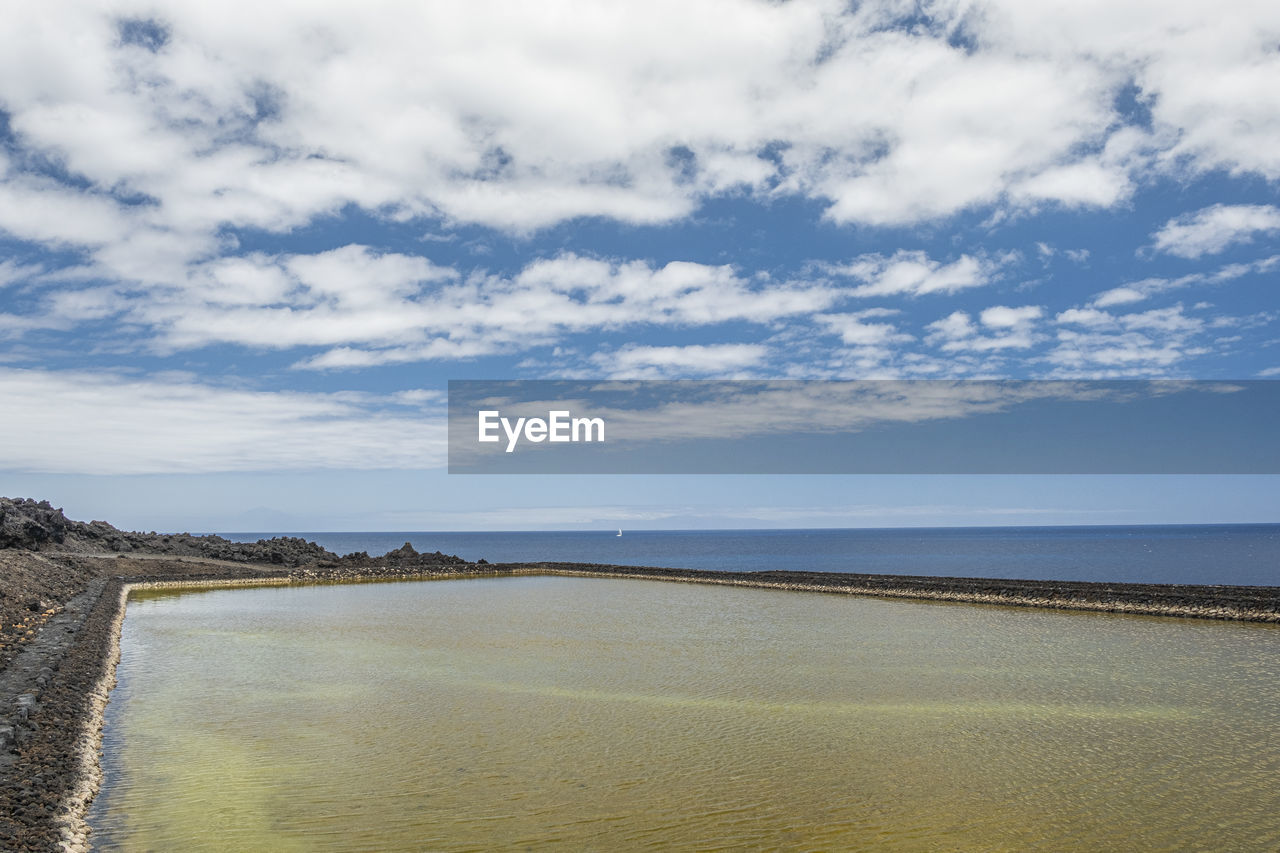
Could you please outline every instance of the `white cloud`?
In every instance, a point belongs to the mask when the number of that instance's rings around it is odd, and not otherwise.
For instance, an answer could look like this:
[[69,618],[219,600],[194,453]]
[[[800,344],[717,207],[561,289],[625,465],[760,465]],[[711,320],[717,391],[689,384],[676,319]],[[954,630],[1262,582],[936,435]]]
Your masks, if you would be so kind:
[[1011,197],[1028,202],[1056,201],[1070,207],[1083,206],[1109,207],[1130,194],[1131,186],[1124,169],[1114,165],[1104,165],[1098,162],[1079,162],[1048,169],[1030,177],[1011,188]]
[[155,331],[160,350],[180,350],[224,342],[257,348],[332,347],[329,351],[300,362],[298,366],[329,369],[440,359],[459,359],[552,343],[570,333],[644,325],[681,327],[714,325],[733,321],[763,324],[830,308],[841,296],[839,289],[823,284],[754,281],[742,278],[730,267],[675,261],[656,268],[640,261],[605,260],[569,254],[531,261],[514,276],[504,277],[478,272],[466,276],[417,256],[376,252],[364,246],[350,246],[313,255],[250,255],[195,265],[186,280],[175,286],[153,286],[133,295],[111,289],[70,292],[53,299],[54,315],[66,319],[99,316],[112,305],[121,319]]
[[12,175],[0,180],[0,232],[6,232],[20,239],[57,247],[70,246],[103,246],[126,239],[130,232],[132,218],[111,199],[99,194],[78,191],[50,179],[23,175]]
[[1092,308],[1086,309],[1072,309],[1059,313],[1055,318],[1056,323],[1098,327],[1109,327],[1129,329],[1154,328],[1189,331],[1199,330],[1203,325],[1202,321],[1187,316],[1180,304],[1172,307],[1125,314],[1113,314]]
[[477,339],[466,341],[452,341],[446,338],[435,338],[424,344],[374,349],[360,349],[346,346],[336,347],[318,355],[303,359],[293,365],[294,369],[327,370],[354,369],[377,366],[441,360],[464,360],[494,353],[497,343]]
[[957,340],[977,334],[977,329],[968,313],[963,311],[956,311],[943,318],[928,325],[929,329],[933,331],[936,337],[942,340]]
[[11,336],[18,336],[25,332],[36,329],[65,328],[64,324],[54,320],[4,313],[0,313],[0,337]]
[[638,379],[680,378],[694,376],[730,378],[750,368],[759,366],[769,356],[769,347],[757,344],[718,344],[712,345],[658,346],[628,345],[613,351],[596,353],[591,359],[596,368],[595,373],[613,378]]
[[[0,188],[1,210],[29,209],[28,217],[0,216],[0,226],[27,240],[100,246],[130,241],[124,232],[157,230],[197,255],[223,226],[285,231],[351,205],[394,219],[429,215],[523,232],[586,215],[635,223],[670,222],[719,193],[797,194],[820,201],[835,222],[902,224],[945,217],[981,205],[1114,205],[1130,194],[1134,173],[1153,168],[1280,175],[1280,110],[1269,95],[1280,68],[1274,47],[1280,16],[1269,4],[1016,2],[902,4],[891,0],[848,6],[835,0],[605,3],[589,8],[568,1],[350,4],[224,2],[217,5],[24,1],[10,4],[0,42],[0,96],[19,147]],[[120,20],[154,18],[168,35],[154,50],[121,37]],[[1113,101],[1127,83],[1152,113],[1152,128],[1125,123]],[[38,161],[52,162],[78,180],[60,185],[20,170]],[[147,200],[137,207],[117,203],[126,196]]]
[[962,255],[956,260],[946,264],[930,259],[924,252],[900,250],[890,257],[877,254],[864,255],[845,265],[826,268],[831,273],[855,278],[866,283],[849,290],[850,294],[857,297],[873,297],[903,295],[916,296],[937,293],[952,293],[965,289],[989,284],[998,269],[999,263],[985,258]]
[[43,267],[37,264],[20,264],[12,260],[0,261],[0,288],[19,282],[27,280],[43,272]]
[[1091,252],[1087,249],[1060,249],[1040,240],[1036,245],[1037,253],[1043,263],[1047,266],[1052,259],[1060,253],[1074,264],[1087,264]]
[[1168,376],[1180,362],[1209,351],[1194,340],[1207,328],[1203,319],[1185,314],[1182,304],[1165,308],[1117,315],[1094,307],[1064,311],[1055,316],[1057,345],[1044,356],[1054,367],[1057,375],[1072,377],[1084,375],[1099,378],[1130,376]]
[[179,377],[135,378],[104,372],[0,369],[0,398],[5,399],[5,416],[0,421],[0,442],[5,470],[56,473],[121,474],[343,468],[429,468],[444,465],[446,436],[437,396],[379,398],[368,394],[253,391],[212,386]]
[[1172,170],[1250,172],[1274,179],[1280,176],[1280,113],[1271,94],[1280,66],[1275,44],[1280,28],[1280,12],[1274,4],[1243,0],[1213,6],[1192,2],[1056,0],[1028,4],[1017,0],[995,0],[981,4],[982,20],[974,32],[983,43],[1054,57],[1066,62],[1086,61],[1132,79],[1138,101],[1151,112],[1150,154],[1160,167]]
[[1280,209],[1272,205],[1229,205],[1217,204],[1168,221],[1153,237],[1155,250],[1186,258],[1198,258],[1203,255],[1219,253],[1232,245],[1251,242],[1255,235],[1280,232]]
[[[1146,299],[1150,291],[1140,286],[1122,286],[1118,288],[1114,288],[1100,294],[1093,300],[1093,304],[1100,308],[1112,307],[1117,305],[1128,304]],[[1143,283],[1134,283],[1138,285]]]
[[1038,306],[1026,306],[1015,308],[1004,306],[993,306],[982,311],[980,316],[983,325],[990,328],[1005,329],[1017,328],[1026,325],[1042,316],[1044,310]]
[[1280,265],[1280,254],[1248,263],[1238,263],[1226,265],[1213,272],[1198,272],[1172,279],[1153,277],[1132,282],[1100,293],[1091,301],[1091,305],[1098,308],[1107,308],[1139,302],[1159,293],[1196,285],[1218,285],[1225,284],[1247,275],[1266,273]]
[[1116,323],[1115,315],[1093,308],[1082,309],[1074,308],[1059,313],[1054,320],[1061,324],[1069,324],[1087,326],[1111,325]]
[[946,352],[987,352],[1030,348],[1040,339],[1035,330],[1035,323],[1044,314],[1040,306],[1024,306],[1015,308],[1006,306],[992,306],[982,311],[979,316],[981,326],[991,331],[985,334],[966,311],[957,311],[926,326],[929,332],[925,342],[939,347]]
[[[946,296],[997,283],[1011,259],[955,244],[948,256],[887,249],[826,270],[845,282],[770,281],[727,265],[624,260],[569,253],[494,272],[443,267],[421,257],[354,245],[315,254],[239,252],[236,229],[282,235],[354,208],[419,235],[440,252],[497,250],[501,239],[460,228],[475,223],[522,235],[579,217],[606,217],[625,223],[668,223],[689,217],[718,195],[814,202],[832,222],[877,226],[926,223],[985,207],[995,223],[1051,205],[1116,207],[1156,175],[1183,180],[1210,172],[1280,179],[1280,108],[1269,90],[1279,68],[1280,8],[1241,0],[1213,6],[1145,0],[951,3],[713,0],[698,4],[488,0],[465,4],[327,4],[306,2],[193,4],[15,0],[0,31],[0,102],[12,133],[0,155],[0,232],[76,256],[74,269],[39,275],[48,291],[22,290],[44,313],[0,316],[5,336],[112,319],[117,349],[136,339],[160,354],[218,344],[277,350],[306,347],[297,367],[335,369],[481,356],[552,345],[575,333],[744,323],[839,335],[843,351],[795,358],[787,371],[944,370],[941,353],[968,367],[1043,343],[1042,318],[1029,307],[952,313],[921,331],[867,312],[843,312],[843,300]],[[1269,205],[1216,205],[1171,221],[1153,236],[1158,250],[1197,258],[1280,228],[1280,209]],[[1078,311],[1128,306],[1170,288],[1218,283],[1246,273],[1225,267],[1219,273],[1122,283]],[[157,19],[167,35],[151,46],[121,36],[121,19]],[[1084,263],[1089,254],[1040,244],[1039,254]],[[0,266],[0,286],[35,273],[10,261]],[[925,335],[931,354],[900,352],[912,335]],[[853,252],[877,245],[877,232],[860,229]],[[770,361],[786,357],[770,338]]]
[[870,319],[892,316],[900,312],[888,309],[870,309],[851,313],[827,314],[815,315],[814,320],[828,328],[831,333],[838,334],[844,344],[856,347],[875,347],[915,340],[911,335],[900,332],[894,324],[881,322],[865,322]]

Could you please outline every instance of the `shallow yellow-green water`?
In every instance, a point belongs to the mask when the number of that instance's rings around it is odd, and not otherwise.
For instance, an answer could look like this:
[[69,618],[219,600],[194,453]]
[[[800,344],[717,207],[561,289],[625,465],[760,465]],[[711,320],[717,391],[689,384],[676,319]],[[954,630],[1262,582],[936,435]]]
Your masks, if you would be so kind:
[[127,607],[118,684],[109,704],[104,746],[104,785],[89,817],[96,850],[469,850],[512,849],[1259,850],[1280,849],[1280,630],[1268,626],[911,602],[631,580],[526,577],[430,582],[222,590],[136,595]]

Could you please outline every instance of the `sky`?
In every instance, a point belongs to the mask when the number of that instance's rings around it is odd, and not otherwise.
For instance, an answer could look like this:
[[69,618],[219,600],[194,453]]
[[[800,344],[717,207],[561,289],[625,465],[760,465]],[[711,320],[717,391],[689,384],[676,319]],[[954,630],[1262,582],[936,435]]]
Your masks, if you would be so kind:
[[966,379],[1280,379],[1280,8],[1274,2],[864,2],[721,0],[626,2],[109,2],[12,0],[0,25],[0,494],[47,498],[74,516],[153,530],[386,530],[1280,521],[1277,477],[771,476],[469,477],[445,473],[445,396],[448,379]]

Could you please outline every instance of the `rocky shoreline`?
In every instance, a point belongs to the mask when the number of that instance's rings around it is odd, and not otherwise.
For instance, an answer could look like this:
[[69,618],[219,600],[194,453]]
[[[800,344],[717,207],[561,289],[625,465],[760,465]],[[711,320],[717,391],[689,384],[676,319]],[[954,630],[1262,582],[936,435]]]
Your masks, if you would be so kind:
[[140,587],[337,583],[541,574],[643,579],[896,598],[1280,623],[1280,587],[1183,586],[863,575],[794,571],[726,572],[566,563],[486,564],[441,554],[419,554],[409,545],[381,557],[359,554],[340,557],[302,540],[265,540],[247,545],[213,537],[123,533],[102,522],[72,523],[47,504],[0,499],[0,534],[10,544],[0,547],[0,850],[87,850],[85,813],[98,785],[102,716],[114,678],[120,627],[129,590]]

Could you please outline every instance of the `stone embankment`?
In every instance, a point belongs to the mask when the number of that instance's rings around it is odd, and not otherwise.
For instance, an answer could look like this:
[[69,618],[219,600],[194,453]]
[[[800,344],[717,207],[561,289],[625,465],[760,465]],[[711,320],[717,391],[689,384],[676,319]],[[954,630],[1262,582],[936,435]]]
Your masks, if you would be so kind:
[[564,563],[486,564],[439,553],[420,554],[409,544],[377,558],[361,553],[340,557],[312,543],[284,537],[240,545],[218,537],[121,532],[105,522],[75,523],[45,502],[0,498],[0,850],[86,850],[85,812],[97,788],[102,715],[113,681],[127,590],[139,586],[197,586],[388,581],[402,579],[544,574],[657,580],[898,598],[1280,623],[1280,587],[1179,586],[863,575],[796,571],[724,572]]
[[1280,623],[1280,587],[1106,583],[979,578],[956,578],[794,571],[723,572],[682,569],[544,562],[488,565],[489,571],[644,579],[910,599],[1191,618]]
[[[97,754],[103,710],[114,675],[119,628],[123,613],[123,593],[131,579],[218,583],[256,579],[287,583],[284,571],[272,566],[239,565],[200,558],[147,559],[8,550],[0,550],[0,607],[4,612],[0,635],[4,638],[5,666],[0,672],[0,849],[27,850],[83,849],[83,814],[97,786]],[[25,582],[42,581],[36,589],[22,589],[12,582],[15,577]],[[10,604],[33,600],[39,609]]]

